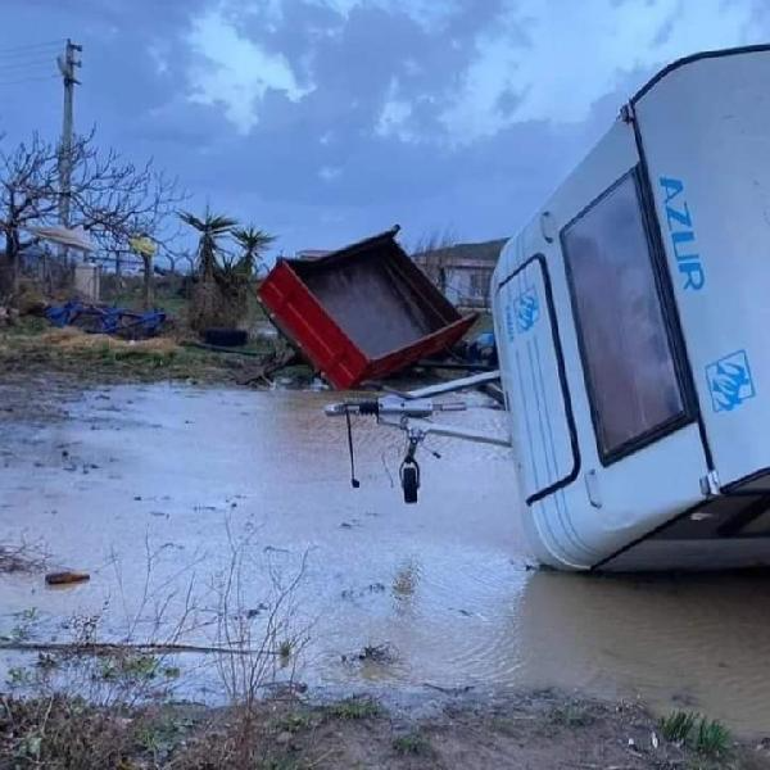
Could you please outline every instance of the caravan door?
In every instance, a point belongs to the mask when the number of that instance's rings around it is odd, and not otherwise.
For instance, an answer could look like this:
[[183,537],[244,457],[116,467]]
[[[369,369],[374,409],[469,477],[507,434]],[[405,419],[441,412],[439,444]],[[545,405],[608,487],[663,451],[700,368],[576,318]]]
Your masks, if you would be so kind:
[[549,266],[545,254],[539,253],[517,264],[499,285],[495,297],[497,328],[498,348],[521,490],[531,514],[525,517],[524,523],[539,560],[557,566],[579,568],[588,565],[597,554],[582,550],[579,537],[570,523],[569,505],[566,496],[569,486],[578,478],[580,463],[577,429],[573,413]]

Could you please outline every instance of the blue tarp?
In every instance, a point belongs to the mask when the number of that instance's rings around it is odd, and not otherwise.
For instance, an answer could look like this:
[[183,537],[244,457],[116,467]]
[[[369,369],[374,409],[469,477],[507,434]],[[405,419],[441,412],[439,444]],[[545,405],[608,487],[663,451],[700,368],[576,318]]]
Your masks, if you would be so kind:
[[88,305],[78,301],[71,301],[59,306],[51,306],[47,309],[45,314],[50,323],[59,328],[74,324],[78,321],[89,320],[87,332],[113,334],[130,329],[141,333],[146,336],[157,334],[167,317],[165,311],[157,310],[141,312],[136,312],[116,307],[105,307],[93,305]]

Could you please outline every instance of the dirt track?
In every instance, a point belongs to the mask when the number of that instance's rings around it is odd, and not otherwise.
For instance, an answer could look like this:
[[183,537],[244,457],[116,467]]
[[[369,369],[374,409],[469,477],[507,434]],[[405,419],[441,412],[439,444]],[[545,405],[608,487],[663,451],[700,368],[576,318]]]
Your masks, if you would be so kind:
[[248,710],[244,707],[213,710],[191,705],[155,706],[131,710],[88,710],[67,701],[45,700],[27,705],[9,700],[0,711],[0,768],[15,767],[36,734],[42,738],[34,744],[40,766],[61,770],[72,766],[86,770],[106,767],[205,770],[259,768],[289,770],[348,770],[352,768],[375,770],[564,770],[724,769],[763,770],[770,766],[765,750],[734,747],[725,755],[712,760],[664,740],[656,723],[638,706],[567,698],[550,692],[501,698],[480,704],[454,699],[433,707],[427,717],[387,711],[374,700],[352,699],[312,706],[296,700],[270,701]]

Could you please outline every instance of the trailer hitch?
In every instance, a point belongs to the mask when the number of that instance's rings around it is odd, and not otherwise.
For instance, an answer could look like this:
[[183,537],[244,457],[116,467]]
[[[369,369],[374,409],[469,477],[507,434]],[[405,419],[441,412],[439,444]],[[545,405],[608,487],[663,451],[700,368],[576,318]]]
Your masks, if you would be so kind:
[[[399,475],[405,502],[412,505],[417,502],[420,483],[420,467],[416,457],[416,452],[427,435],[427,431],[410,423],[410,419],[420,419],[430,416],[438,411],[460,411],[468,408],[461,402],[437,404],[427,399],[411,400],[393,396],[389,396],[378,400],[348,401],[327,406],[325,410],[328,416],[345,416],[350,469],[351,486],[357,490],[361,485],[355,473],[355,453],[351,415],[375,416],[380,424],[389,425],[400,428],[407,433],[407,446],[404,458],[399,469]],[[431,451],[436,458],[440,458],[440,453]]]
[[[458,427],[432,422],[429,418],[440,412],[463,411],[468,410],[468,405],[462,401],[436,402],[426,397],[411,397],[407,395],[389,395],[378,399],[346,401],[326,406],[325,411],[328,416],[344,416],[346,420],[351,485],[355,490],[361,486],[355,472],[355,456],[351,415],[374,416],[379,424],[399,429],[406,434],[407,442],[405,454],[399,469],[399,476],[405,504],[416,504],[421,483],[421,469],[416,457],[418,450],[429,434],[439,435],[481,443],[510,447],[509,439],[490,435]],[[438,452],[430,450],[436,458],[442,457]]]

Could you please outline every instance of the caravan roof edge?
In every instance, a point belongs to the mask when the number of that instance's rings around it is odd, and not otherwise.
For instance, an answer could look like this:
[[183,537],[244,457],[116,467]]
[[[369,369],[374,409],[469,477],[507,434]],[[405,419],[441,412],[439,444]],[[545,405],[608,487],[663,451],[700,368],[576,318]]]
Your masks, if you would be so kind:
[[634,105],[650,91],[663,79],[672,72],[682,67],[701,60],[715,58],[759,52],[770,52],[770,43],[705,51],[683,57],[674,61],[662,69],[640,88],[630,100],[630,104]]

